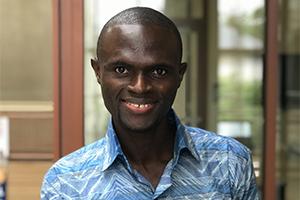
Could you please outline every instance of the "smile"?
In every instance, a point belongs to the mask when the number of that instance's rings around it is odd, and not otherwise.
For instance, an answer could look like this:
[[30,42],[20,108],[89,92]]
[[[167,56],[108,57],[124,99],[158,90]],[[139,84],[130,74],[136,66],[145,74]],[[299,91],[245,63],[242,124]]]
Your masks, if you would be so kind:
[[134,113],[139,114],[141,114],[146,113],[150,111],[154,108],[154,104],[152,103],[135,103],[127,101],[123,101],[123,102],[127,108],[129,110]]

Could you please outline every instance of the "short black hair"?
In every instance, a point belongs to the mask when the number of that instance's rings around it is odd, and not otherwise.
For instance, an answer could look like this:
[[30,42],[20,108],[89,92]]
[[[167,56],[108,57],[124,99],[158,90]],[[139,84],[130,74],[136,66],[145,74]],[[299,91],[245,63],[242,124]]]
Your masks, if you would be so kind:
[[111,27],[115,25],[128,24],[154,25],[157,25],[165,28],[169,30],[175,34],[179,47],[180,59],[181,61],[182,55],[182,40],[179,32],[176,26],[172,20],[171,20],[163,14],[151,8],[145,7],[133,7],[122,11],[114,16],[104,25],[98,38],[97,47],[96,53],[98,58],[100,51],[102,45],[101,42],[106,31]]

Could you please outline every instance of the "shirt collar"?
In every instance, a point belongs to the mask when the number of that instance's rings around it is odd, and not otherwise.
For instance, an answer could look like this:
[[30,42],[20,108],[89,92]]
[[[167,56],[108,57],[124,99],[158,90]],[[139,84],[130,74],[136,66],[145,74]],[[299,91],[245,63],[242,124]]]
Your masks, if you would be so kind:
[[102,170],[104,171],[105,170],[113,164],[118,155],[123,156],[125,157],[122,150],[117,136],[115,131],[113,127],[112,119],[110,119],[107,130],[105,138],[106,142],[104,158],[104,162]]
[[172,119],[173,117],[173,122],[176,127],[176,132],[174,150],[174,165],[176,165],[178,161],[181,151],[185,149],[189,151],[192,155],[194,157],[198,160],[199,158],[199,156],[196,150],[194,143],[187,127],[181,123],[180,119],[178,117],[175,113],[174,110],[171,110],[169,117],[171,117],[168,119]]
[[[169,123],[173,124],[176,128],[175,142],[174,149],[174,160],[173,165],[175,165],[178,161],[180,154],[183,149],[187,149],[196,159],[199,159],[194,143],[191,137],[187,128],[183,125],[178,117],[175,113],[173,109],[172,108],[168,114]],[[119,155],[125,162],[127,166],[128,165],[129,165],[128,161],[122,150],[117,136],[112,123],[112,119],[111,119],[108,125],[108,126],[105,138],[106,142],[106,146],[105,147],[106,149],[104,157],[103,167],[102,169],[103,171],[110,167]]]

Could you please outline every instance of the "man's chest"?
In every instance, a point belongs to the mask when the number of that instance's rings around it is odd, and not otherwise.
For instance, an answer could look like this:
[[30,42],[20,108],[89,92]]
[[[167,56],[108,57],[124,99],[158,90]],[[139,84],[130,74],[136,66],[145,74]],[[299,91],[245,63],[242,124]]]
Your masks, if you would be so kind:
[[[92,176],[86,177],[81,177],[81,180],[66,181],[66,184],[62,185],[66,197],[74,199],[95,199],[116,200],[120,199],[124,200],[128,199],[132,200],[165,199],[217,199],[230,199],[230,186],[227,173],[222,163],[218,164],[217,166],[208,164],[207,166],[197,164],[191,161],[187,162],[180,161],[171,171],[166,170],[162,176],[158,185],[155,190],[151,186],[144,178],[136,174],[132,174],[125,168],[120,165],[116,169],[112,169],[102,173],[96,173]],[[76,184],[76,182],[81,184]]]
[[[176,200],[189,199],[193,200],[198,199],[207,199],[218,200],[231,199],[230,191],[229,193],[228,189],[229,185],[222,185],[222,182],[217,179],[207,177],[199,180],[200,181],[207,184],[198,184],[200,182],[189,179],[182,179],[173,183],[170,187],[166,186],[166,190],[163,191],[159,194],[155,194],[158,192],[153,190],[149,187],[141,183],[137,183],[134,181],[124,180],[124,178],[120,179],[114,179],[104,185],[105,184],[93,185],[92,187],[88,187],[88,183],[84,189],[83,187],[75,192],[69,193],[64,193],[63,197],[72,199],[76,200],[76,199],[111,200],[148,200],[152,199],[163,200]],[[161,189],[163,189],[164,185],[160,185]]]

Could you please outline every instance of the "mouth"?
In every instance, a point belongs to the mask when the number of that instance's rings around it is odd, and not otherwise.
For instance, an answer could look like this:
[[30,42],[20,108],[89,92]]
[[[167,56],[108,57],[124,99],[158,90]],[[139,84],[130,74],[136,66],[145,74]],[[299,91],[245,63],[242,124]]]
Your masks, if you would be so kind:
[[155,103],[149,103],[135,102],[128,100],[122,100],[122,103],[125,105],[127,109],[136,114],[144,114],[150,112],[153,108],[154,110]]

